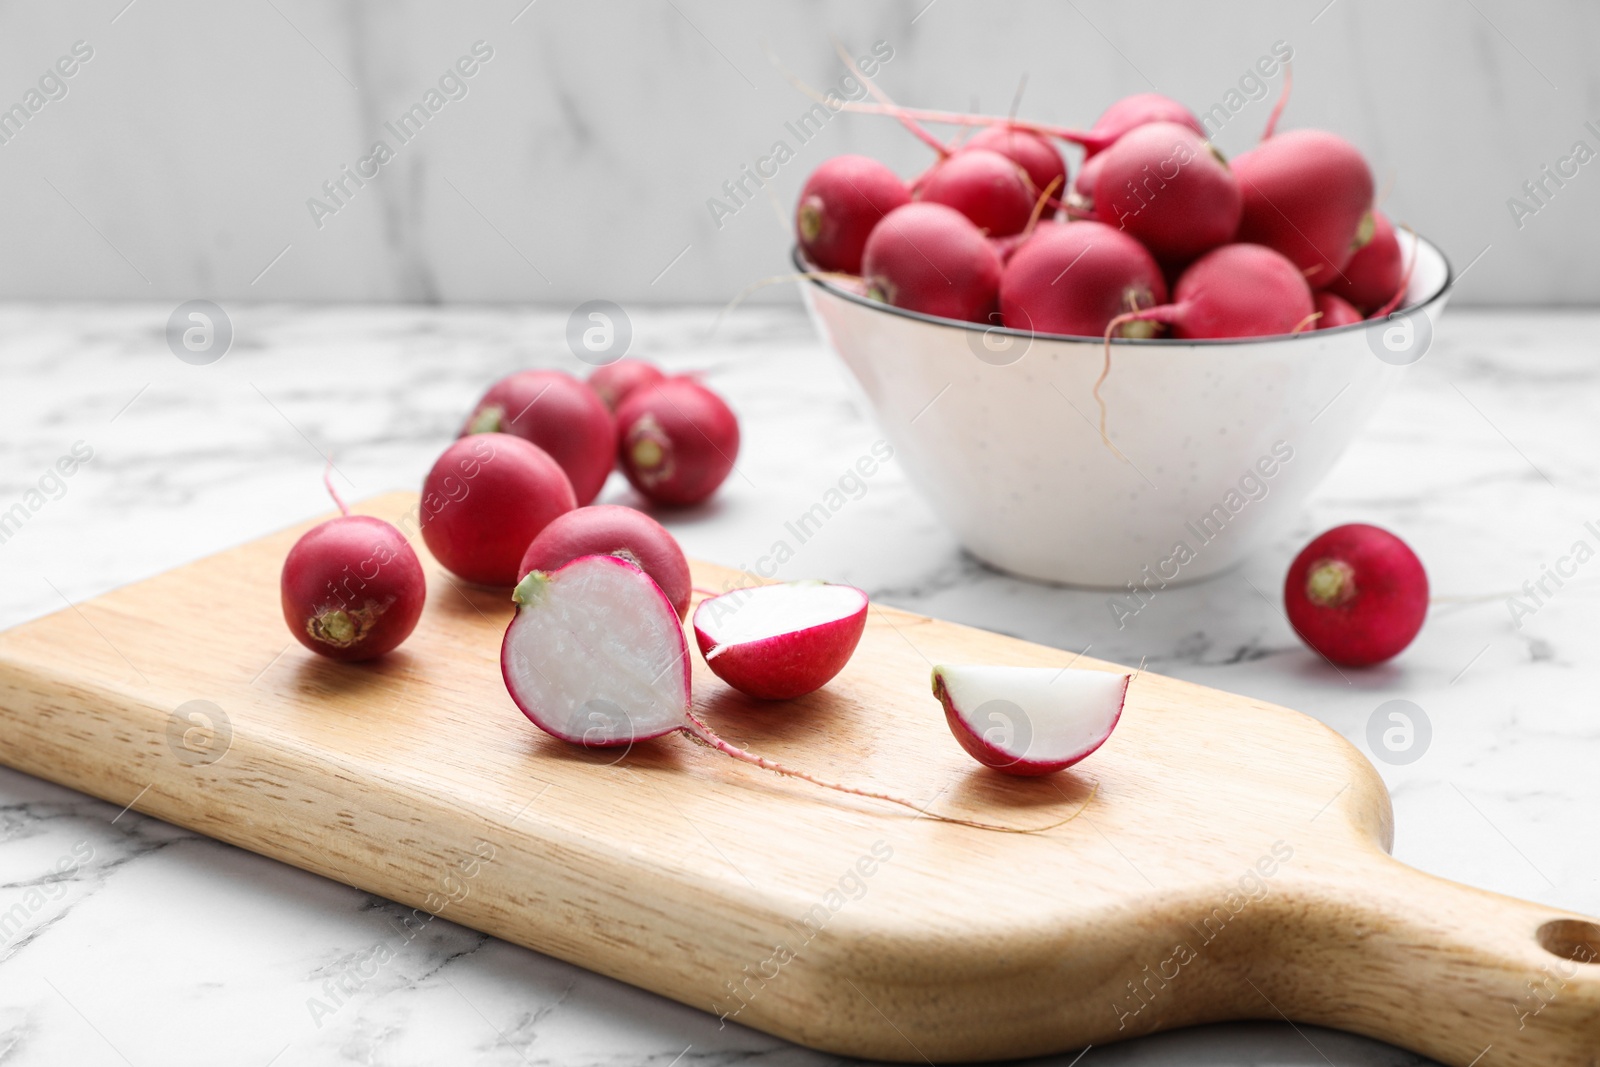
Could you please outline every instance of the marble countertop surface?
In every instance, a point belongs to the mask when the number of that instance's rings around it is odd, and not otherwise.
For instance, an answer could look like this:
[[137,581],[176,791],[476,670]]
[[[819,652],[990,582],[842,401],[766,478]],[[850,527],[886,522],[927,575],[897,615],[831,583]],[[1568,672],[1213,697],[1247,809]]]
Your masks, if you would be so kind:
[[[1448,311],[1437,339],[1282,538],[1233,573],[1164,594],[1119,630],[1101,594],[1028,584],[991,571],[964,554],[890,462],[781,572],[853,583],[886,603],[1119,661],[1304,710],[1369,752],[1368,723],[1383,702],[1402,697],[1423,709],[1433,728],[1429,748],[1409,764],[1376,761],[1395,798],[1398,858],[1447,878],[1589,914],[1600,914],[1600,862],[1591,820],[1600,808],[1600,651],[1594,640],[1600,563],[1589,563],[1517,627],[1506,598],[1570,551],[1600,514],[1600,313]],[[363,893],[10,770],[0,770],[0,915],[21,913],[0,939],[0,1065],[544,1064],[815,1064],[831,1059],[441,920],[329,1016],[317,1017],[308,1004],[398,907]],[[0,511],[25,498],[63,454],[93,452],[0,547],[0,626],[10,626],[326,511],[321,453],[332,452],[352,497],[415,486],[480,390],[494,377],[528,364],[584,369],[565,347],[566,313],[485,309],[236,307],[232,351],[206,367],[179,362],[166,346],[167,305],[0,306]],[[694,557],[747,566],[880,436],[863,399],[797,309],[735,311],[711,333],[712,309],[635,310],[633,353],[675,370],[699,369],[741,414],[745,437],[738,471],[709,506],[664,518]],[[1341,676],[1299,645],[1278,608],[1251,589],[1276,590],[1297,547],[1322,528],[1368,520],[1401,532],[1427,564],[1437,600],[1419,640],[1395,663]],[[1052,1058],[1059,1066],[1220,1065],[1398,1067],[1423,1061],[1373,1041],[1316,1028],[1266,1022],[1189,1030]],[[616,475],[602,499],[637,502]]]

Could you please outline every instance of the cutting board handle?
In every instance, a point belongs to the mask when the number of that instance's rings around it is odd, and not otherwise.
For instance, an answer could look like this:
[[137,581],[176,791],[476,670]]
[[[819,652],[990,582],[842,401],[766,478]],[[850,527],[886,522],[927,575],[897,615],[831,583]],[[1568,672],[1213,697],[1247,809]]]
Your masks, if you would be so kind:
[[1285,943],[1275,946],[1274,957],[1287,962],[1274,1007],[1293,1018],[1361,1032],[1422,1053],[1452,1067],[1600,1067],[1600,923],[1582,916],[1460,885],[1416,870],[1374,849],[1370,862],[1354,865],[1339,882],[1302,887],[1293,904],[1305,921],[1286,923]]

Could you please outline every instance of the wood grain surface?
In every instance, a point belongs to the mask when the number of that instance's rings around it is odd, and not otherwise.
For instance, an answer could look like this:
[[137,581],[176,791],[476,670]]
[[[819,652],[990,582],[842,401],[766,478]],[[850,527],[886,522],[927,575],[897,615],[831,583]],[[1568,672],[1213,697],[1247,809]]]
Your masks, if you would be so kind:
[[[1388,858],[1392,808],[1374,768],[1335,732],[1297,712],[1144,672],[1133,683],[1120,728],[1100,752],[1070,771],[1042,779],[1012,779],[978,766],[954,743],[928,685],[932,664],[957,661],[1124,669],[994,634],[875,606],[857,656],[826,689],[796,702],[758,705],[725,688],[695,655],[696,708],[730,740],[818,774],[910,797],[934,811],[1027,827],[1079,815],[1044,834],[1002,834],[957,826],[762,772],[675,735],[624,751],[584,752],[542,735],[519,714],[504,690],[496,657],[511,610],[508,594],[455,584],[424,553],[429,605],[412,639],[380,663],[347,667],[315,657],[289,638],[277,601],[278,569],[302,525],[0,634],[0,759],[11,766],[406,904],[418,929],[436,914],[811,1047],[906,1063],[1001,1058],[1065,1051],[1207,1020],[1288,1018],[1366,1033],[1458,1067],[1596,1067],[1600,1056],[1600,929],[1589,919],[1437,880]],[[357,509],[403,523],[417,498],[395,493]],[[697,564],[696,584],[718,590],[743,580],[734,572]]]

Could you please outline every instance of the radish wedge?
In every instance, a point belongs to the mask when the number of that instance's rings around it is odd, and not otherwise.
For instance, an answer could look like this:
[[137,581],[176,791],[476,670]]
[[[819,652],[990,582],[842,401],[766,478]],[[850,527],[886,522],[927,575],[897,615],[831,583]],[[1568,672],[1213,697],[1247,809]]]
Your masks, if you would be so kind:
[[693,621],[697,643],[711,671],[736,690],[755,698],[776,700],[796,698],[817,690],[837,675],[851,657],[864,630],[868,608],[868,596],[854,587],[814,581],[800,581],[737,590],[704,600],[695,610]]
[[1100,671],[1034,667],[938,665],[933,669],[933,690],[945,709],[947,722],[959,742],[979,763],[1015,775],[1042,775],[1068,768],[1097,750],[1113,732],[1122,712],[1131,676]]
[[504,636],[501,657],[502,674],[513,701],[536,726],[559,739],[588,747],[609,747],[657,737],[688,726],[691,674],[687,646],[677,612],[653,580],[634,564],[614,556],[582,556],[551,572],[531,571],[516,587],[513,597],[519,607]]

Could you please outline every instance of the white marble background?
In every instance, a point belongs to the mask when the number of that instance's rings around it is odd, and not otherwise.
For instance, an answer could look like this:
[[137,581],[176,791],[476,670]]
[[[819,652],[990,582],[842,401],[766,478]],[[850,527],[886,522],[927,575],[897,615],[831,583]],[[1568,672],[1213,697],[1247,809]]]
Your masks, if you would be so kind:
[[[1475,261],[1456,303],[1589,303],[1599,291],[1600,161],[1588,164],[1519,229],[1505,203],[1581,138],[1600,151],[1600,70],[1594,64],[1600,9],[1581,0],[1316,0],[1211,2],[848,0],[779,4],[710,0],[468,0],[442,4],[403,0],[65,0],[0,5],[0,107],[16,102],[79,39],[95,54],[0,152],[0,295],[15,298],[534,302],[566,307],[597,297],[624,303],[723,302],[755,279],[787,271],[788,216],[803,176],[826,156],[851,150],[879,155],[909,177],[928,162],[928,152],[884,118],[840,115],[781,171],[764,197],[715,226],[705,201],[771,145],[808,105],[765,57],[763,41],[812,84],[829,85],[842,74],[829,35],[860,51],[881,39],[896,50],[881,83],[903,100],[930,106],[1005,112],[1025,74],[1024,116],[1086,126],[1116,96],[1156,87],[1201,111],[1219,101],[1278,39],[1295,48],[1297,84],[1285,124],[1326,126],[1347,136],[1371,158],[1388,210],[1442,245],[1460,268]],[[382,130],[479,39],[495,54],[413,143],[400,146]],[[397,157],[318,229],[305,202],[384,136]],[[1230,153],[1253,144],[1271,105],[1267,99],[1244,106],[1217,138]],[[792,300],[782,288],[758,294],[757,300]]]
[[[1288,532],[1238,570],[1197,586],[1165,590],[1125,631],[1115,628],[1102,595],[1038,586],[1000,576],[966,558],[890,464],[799,553],[782,575],[854,582],[885,602],[1105,657],[1303,709],[1367,750],[1366,724],[1383,701],[1414,700],[1434,723],[1432,746],[1410,766],[1376,763],[1394,793],[1399,858],[1442,876],[1592,915],[1600,913],[1600,858],[1593,849],[1593,814],[1600,806],[1596,576],[1585,571],[1518,631],[1503,598],[1563,552],[1600,511],[1594,411],[1600,408],[1600,313],[1451,311],[1429,356],[1415,367]],[[40,888],[50,899],[0,944],[0,1066],[203,1065],[651,1064],[655,1067],[832,1062],[807,1051],[441,921],[318,1028],[306,1002],[382,935],[393,906],[356,891],[11,771],[0,770],[0,914]],[[0,550],[0,627],[34,617],[327,510],[319,450],[332,450],[354,496],[414,486],[486,381],[522,364],[580,367],[562,345],[566,314],[482,310],[247,308],[237,312],[235,349],[211,367],[180,364],[163,342],[167,305],[0,306],[0,506],[10,506],[78,439],[95,457]],[[741,414],[746,437],[737,476],[704,508],[662,516],[696,557],[748,563],[878,437],[854,388],[793,309],[738,311],[710,337],[711,310],[637,313],[635,352],[677,370],[701,369]],[[1341,677],[1298,644],[1278,610],[1248,586],[1275,592],[1297,547],[1315,532],[1345,521],[1373,521],[1402,533],[1426,561],[1438,600],[1417,643],[1393,664]],[[1414,1067],[1413,1055],[1347,1034],[1267,1023],[1190,1030],[1047,1060],[1080,1067]],[[54,865],[87,847],[93,855],[64,877]],[[617,478],[605,499],[638,502]]]

